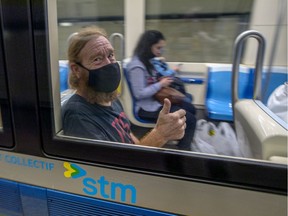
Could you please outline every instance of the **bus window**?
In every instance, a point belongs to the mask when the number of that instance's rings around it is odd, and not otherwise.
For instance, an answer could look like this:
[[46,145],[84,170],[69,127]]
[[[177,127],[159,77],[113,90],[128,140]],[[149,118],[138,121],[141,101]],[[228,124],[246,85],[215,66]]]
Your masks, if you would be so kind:
[[[88,163],[93,166],[109,167],[113,169],[129,169],[129,171],[139,173],[144,172],[150,175],[159,176],[164,175],[172,179],[177,178],[187,181],[196,181],[225,186],[249,189],[262,192],[273,191],[284,193],[287,178],[283,177],[287,171],[287,167],[279,163],[279,154],[269,155],[261,155],[261,145],[258,140],[250,142],[258,147],[255,151],[259,157],[243,157],[227,155],[213,154],[202,152],[177,150],[174,143],[168,143],[171,145],[164,148],[147,147],[97,139],[89,139],[79,136],[72,136],[64,135],[61,116],[61,97],[65,91],[61,92],[59,70],[63,63],[67,65],[67,39],[73,33],[85,26],[94,24],[104,28],[109,34],[125,32],[125,59],[131,57],[133,48],[138,38],[134,34],[140,35],[145,29],[145,16],[135,17],[135,11],[144,12],[148,1],[127,0],[123,1],[88,1],[65,1],[47,0],[45,4],[33,3],[33,22],[31,26],[39,26],[39,29],[33,29],[35,55],[37,59],[35,60],[38,85],[39,107],[39,121],[41,125],[41,146],[47,157],[54,157],[61,160],[73,160],[82,164]],[[204,109],[205,103],[200,104],[196,92],[201,93],[202,103],[205,99],[206,81],[207,74],[204,73],[203,80],[199,85],[203,91],[193,91],[195,103],[199,112],[197,119],[204,119],[211,121],[205,114]],[[199,68],[204,72],[213,64],[222,67],[221,63],[214,61],[195,64],[190,60],[182,64],[185,71],[190,64],[193,70],[186,73],[196,75]],[[136,127],[140,138],[149,129]],[[127,89],[123,88],[122,96],[132,103],[132,98],[124,94]],[[239,110],[239,113],[247,117],[247,112]],[[217,8],[218,2],[210,1]],[[172,1],[162,3],[169,5]],[[276,158],[272,156],[276,156],[277,164],[273,163]],[[44,13],[38,12],[39,7]],[[259,128],[260,123],[254,127]],[[285,158],[285,153],[280,157]],[[71,21],[70,25],[65,21]],[[1,111],[3,115],[3,105]],[[269,146],[274,143],[269,142]],[[93,12],[94,16],[89,13]],[[125,112],[129,112],[128,108]]]
[[[202,82],[190,88],[190,83],[186,86],[188,90],[194,97],[193,102],[198,110],[197,120],[204,119],[216,124],[220,123],[208,118],[205,111],[206,90],[210,87],[207,78],[210,69],[215,66],[219,67],[231,65],[234,41],[238,34],[257,24],[255,17],[261,7],[255,8],[254,1],[250,0],[244,1],[225,1],[217,2],[208,0],[204,1],[169,1],[158,0],[148,1],[120,1],[116,0],[102,1],[87,1],[83,2],[66,0],[48,1],[50,50],[50,63],[52,76],[53,108],[54,134],[61,139],[68,139],[72,142],[75,141],[75,147],[78,142],[84,143],[88,142],[96,145],[107,144],[106,140],[94,140],[78,137],[64,136],[62,121],[62,105],[75,93],[67,83],[69,71],[67,59],[68,38],[84,27],[94,25],[104,28],[109,36],[115,33],[123,35],[125,43],[124,47],[117,43],[114,46],[117,60],[122,61],[123,48],[125,53],[124,60],[131,58],[139,35],[146,29],[157,29],[164,33],[167,43],[165,55],[168,61],[183,63],[184,70],[182,75],[195,75],[201,78]],[[246,55],[251,49],[249,42],[245,48],[245,55],[242,62],[247,66],[247,71],[252,71],[251,64],[251,59],[255,59],[255,55]],[[238,158],[258,159],[269,160],[269,156],[262,157],[262,147],[256,146],[257,156],[229,155]],[[139,127],[132,125],[134,132],[141,137],[151,128]],[[127,85],[120,101],[133,101],[132,95],[126,94]],[[269,44],[274,40],[269,35],[270,30],[264,34]],[[166,147],[175,152],[175,145],[173,141]],[[131,107],[127,108],[124,103],[124,112],[131,112]],[[228,121],[229,125],[234,129],[236,125],[232,121]],[[135,11],[139,11],[139,17],[135,17]],[[286,157],[287,151],[280,156]],[[249,85],[254,86],[250,79]],[[271,53],[270,47],[266,53]],[[268,65],[266,60],[263,65]],[[108,141],[110,145],[114,144]],[[207,152],[199,152],[206,154]]]

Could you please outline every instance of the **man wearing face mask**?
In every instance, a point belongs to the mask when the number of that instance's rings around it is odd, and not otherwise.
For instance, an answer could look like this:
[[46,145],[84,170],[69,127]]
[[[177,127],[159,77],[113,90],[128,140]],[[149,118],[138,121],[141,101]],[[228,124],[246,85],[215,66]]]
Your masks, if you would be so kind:
[[69,66],[70,68],[69,81],[70,87],[76,90],[76,93],[67,101],[63,107],[63,130],[65,135],[101,140],[143,145],[161,147],[170,140],[174,140],[181,139],[184,135],[186,124],[185,110],[181,109],[175,112],[170,112],[171,102],[166,98],[163,108],[160,113],[155,127],[140,140],[134,136],[130,129],[130,123],[124,112],[121,104],[118,98],[117,88],[120,82],[120,69],[114,55],[114,50],[107,38],[106,34],[103,30],[96,27],[90,27],[81,30],[78,34],[74,35],[69,44],[68,53]]
[[[159,80],[159,73],[153,64],[153,58],[162,56],[163,47],[165,46],[165,39],[162,33],[156,30],[147,30],[141,35],[135,48],[133,57],[127,65],[127,72],[131,85],[132,92],[136,100],[136,107],[137,113],[140,118],[154,122],[156,122],[159,114],[163,107],[161,103],[154,98],[155,94],[162,89],[161,88],[170,86],[174,81],[173,76],[163,76]],[[193,139],[196,124],[195,109],[190,101],[183,100],[180,104],[173,104],[170,108],[172,112],[182,109],[186,110],[186,128],[184,137],[178,142],[178,148],[184,150],[190,150],[190,146]]]

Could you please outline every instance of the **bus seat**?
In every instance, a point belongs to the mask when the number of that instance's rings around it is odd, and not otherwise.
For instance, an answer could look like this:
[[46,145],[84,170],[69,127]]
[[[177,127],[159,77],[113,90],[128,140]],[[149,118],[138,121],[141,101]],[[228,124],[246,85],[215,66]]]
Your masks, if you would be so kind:
[[76,90],[72,89],[67,89],[61,92],[61,107],[63,107],[65,103],[69,100],[72,95],[75,94]]
[[62,92],[68,89],[68,77],[69,71],[68,64],[68,60],[59,60],[59,68],[60,84],[60,92]]
[[235,103],[235,123],[234,121],[238,144],[243,157],[251,158],[256,159],[262,159],[277,162],[285,161],[284,158],[287,158],[287,134],[288,126],[286,122],[285,122],[268,109],[261,101],[248,99],[243,99],[245,100],[240,100]]
[[127,75],[126,66],[129,61],[129,59],[125,59],[123,62],[122,66],[123,74],[121,94],[120,99],[124,108],[125,112],[131,123],[137,126],[148,128],[153,128],[155,125],[155,123],[150,122],[146,120],[142,119],[138,116],[136,111],[135,108],[135,104],[136,100],[132,93],[131,87],[128,76]]
[[[229,121],[233,121],[232,102],[232,65],[218,64],[208,64],[208,71],[207,84],[205,104],[207,117],[210,119],[214,120]],[[252,98],[253,94],[253,82],[251,82],[252,77],[251,72],[248,67],[241,66],[239,69],[239,87],[238,91],[239,95],[239,98]]]

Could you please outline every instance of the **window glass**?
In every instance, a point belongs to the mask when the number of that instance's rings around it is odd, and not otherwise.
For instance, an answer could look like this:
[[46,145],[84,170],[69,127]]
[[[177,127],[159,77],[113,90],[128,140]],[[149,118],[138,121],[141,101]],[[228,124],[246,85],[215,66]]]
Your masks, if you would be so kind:
[[[191,72],[186,69],[185,73],[200,76],[199,83],[195,86],[187,85],[187,91],[193,95],[193,102],[198,109],[196,119],[204,121],[197,121],[197,137],[193,140],[199,144],[191,151],[230,156],[269,160],[271,156],[263,152],[261,140],[250,140],[253,134],[246,138],[246,128],[231,119],[214,119],[207,116],[206,100],[207,96],[205,91],[215,87],[209,85],[208,67],[222,68],[224,62],[231,65],[232,61],[234,41],[240,33],[250,28],[254,0],[240,0],[236,1],[224,0],[220,1],[206,0],[186,0],[174,1],[160,0],[146,0],[144,5],[145,13],[143,31],[155,29],[160,31],[164,34],[167,43],[164,55],[168,62],[199,63]],[[124,30],[126,16],[130,11],[124,11],[124,1],[112,0],[88,0],[84,1],[70,0],[57,0],[58,48],[59,80],[54,82],[59,83],[59,91],[52,91],[60,94],[59,103],[60,107],[55,107],[56,112],[56,131],[61,133],[62,123],[61,118],[61,106],[75,93],[68,87],[68,75],[67,58],[68,38],[84,26],[96,25],[105,29],[109,35],[120,32],[126,40],[128,36]],[[131,94],[126,93],[130,91],[127,84],[123,78],[123,91],[127,94],[120,94],[120,99],[126,113],[130,112],[134,102]],[[127,114],[130,121],[133,133],[140,138],[148,132],[154,126],[137,126],[131,116]],[[247,68],[246,80],[251,80],[246,84],[250,87],[254,87],[249,72],[254,68]],[[114,45],[116,57],[121,55],[121,44],[117,43]],[[281,160],[287,156],[287,151],[283,150],[284,144],[276,152],[283,152]],[[174,141],[166,145],[167,148],[177,149]],[[280,127],[281,131],[279,135],[283,142],[283,135],[287,130]],[[245,57],[242,63],[252,65]],[[221,90],[219,83],[217,83],[215,90]],[[215,151],[215,144],[220,143],[219,147]],[[231,103],[227,102],[227,107],[231,108]],[[228,71],[231,77],[231,66]],[[237,135],[241,135],[236,137],[236,127],[238,128]],[[131,48],[136,44],[129,44]],[[267,67],[268,61],[263,63]],[[199,132],[203,132],[204,139]],[[228,88],[232,87],[229,82]],[[241,110],[239,116],[243,115]],[[271,43],[271,38],[267,40]],[[269,124],[273,124],[271,119]],[[264,126],[267,122],[262,122]],[[213,66],[207,65],[213,63]],[[266,52],[270,53],[271,49]]]
[[231,63],[232,59],[232,50],[234,41],[238,34],[248,28],[250,15],[253,3],[253,0],[242,0],[233,1],[225,0],[221,1],[205,0],[188,0],[170,1],[169,4],[164,0],[146,0],[146,16],[145,29],[157,29],[164,33],[167,40],[167,45],[165,55],[168,61],[193,62],[204,62]]

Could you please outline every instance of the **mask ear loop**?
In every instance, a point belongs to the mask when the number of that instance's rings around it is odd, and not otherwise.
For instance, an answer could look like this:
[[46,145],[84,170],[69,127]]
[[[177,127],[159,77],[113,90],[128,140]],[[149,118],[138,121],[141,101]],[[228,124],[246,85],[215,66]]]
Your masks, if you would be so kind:
[[87,70],[87,71],[91,71],[89,69],[84,66],[79,62],[75,62],[77,65]]

